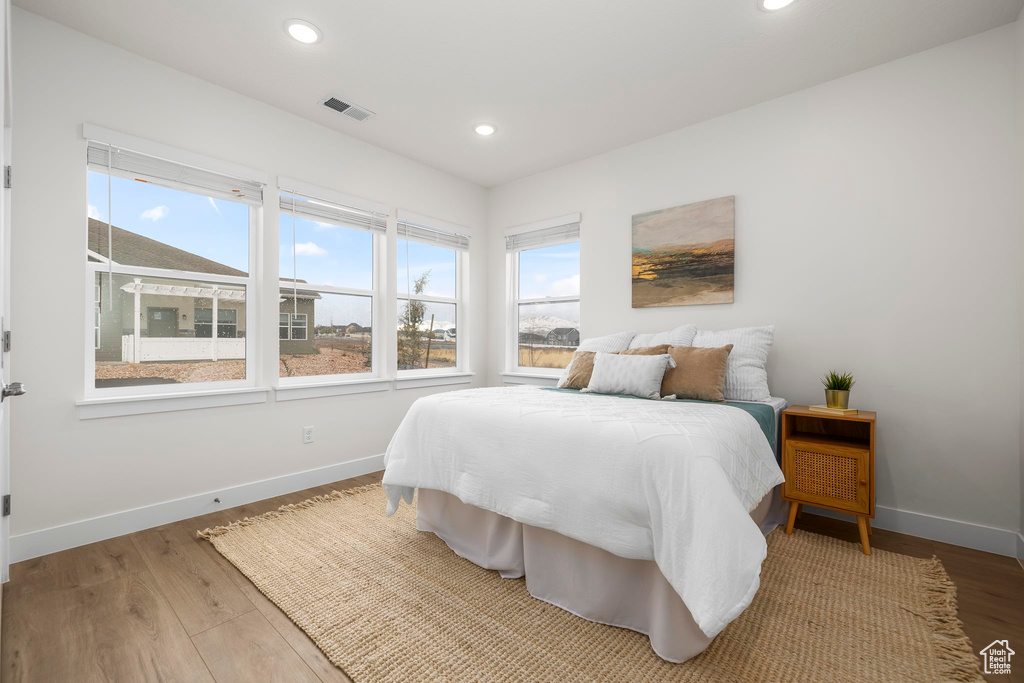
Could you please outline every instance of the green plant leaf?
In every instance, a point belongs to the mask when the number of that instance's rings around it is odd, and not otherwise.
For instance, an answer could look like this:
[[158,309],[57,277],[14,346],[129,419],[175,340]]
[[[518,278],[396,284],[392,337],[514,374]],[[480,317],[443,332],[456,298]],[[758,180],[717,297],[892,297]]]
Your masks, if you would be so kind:
[[849,391],[855,383],[852,374],[848,372],[840,374],[834,370],[829,372],[821,381],[827,390]]

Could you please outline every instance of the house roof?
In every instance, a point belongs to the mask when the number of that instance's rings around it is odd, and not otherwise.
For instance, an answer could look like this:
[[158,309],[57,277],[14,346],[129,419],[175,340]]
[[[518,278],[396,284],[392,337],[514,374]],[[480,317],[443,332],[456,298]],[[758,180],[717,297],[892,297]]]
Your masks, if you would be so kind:
[[[247,273],[164,243],[115,226],[110,226],[115,250],[113,262],[126,265],[173,270],[189,271],[214,275],[225,275],[246,277]],[[101,256],[109,254],[108,245],[108,224],[92,218],[88,218],[88,250]],[[317,292],[299,287],[297,291],[300,298],[321,299]],[[280,282],[307,284],[305,280],[281,277]],[[282,288],[282,297],[292,298],[293,293],[287,288]]]
[[[113,259],[115,263],[144,267],[191,271],[219,275],[225,275],[246,277],[247,273],[189,252],[114,226],[111,229],[114,248]],[[88,250],[104,256],[111,254],[108,247],[108,224],[89,217],[88,222]]]
[[569,328],[564,327],[560,328],[556,328],[551,330],[550,334],[563,335],[567,335],[573,332],[578,332],[577,328]]

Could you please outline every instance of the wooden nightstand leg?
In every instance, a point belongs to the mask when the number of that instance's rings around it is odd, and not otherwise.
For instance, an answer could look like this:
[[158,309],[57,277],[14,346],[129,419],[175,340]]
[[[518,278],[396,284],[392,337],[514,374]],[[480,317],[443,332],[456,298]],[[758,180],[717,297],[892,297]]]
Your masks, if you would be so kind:
[[796,517],[799,508],[799,504],[795,502],[790,502],[790,506],[787,524],[785,531],[787,535],[791,535],[792,533]]
[[868,539],[868,533],[867,518],[862,516],[857,516],[859,533],[863,551],[865,555],[871,555],[871,551]]

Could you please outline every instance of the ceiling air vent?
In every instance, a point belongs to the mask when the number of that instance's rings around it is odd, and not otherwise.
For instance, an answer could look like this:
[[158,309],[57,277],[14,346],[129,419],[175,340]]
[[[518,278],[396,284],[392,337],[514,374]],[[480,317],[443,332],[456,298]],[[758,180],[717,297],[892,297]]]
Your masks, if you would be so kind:
[[374,112],[364,108],[345,102],[334,96],[329,96],[321,100],[321,104],[348,117],[361,122],[373,116]]

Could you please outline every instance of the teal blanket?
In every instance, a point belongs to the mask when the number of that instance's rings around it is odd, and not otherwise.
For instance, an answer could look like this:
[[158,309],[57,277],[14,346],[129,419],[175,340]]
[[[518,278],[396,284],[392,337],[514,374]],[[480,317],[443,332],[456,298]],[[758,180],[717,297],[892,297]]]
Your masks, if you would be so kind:
[[[777,434],[778,426],[776,420],[774,408],[769,404],[732,401],[727,401],[720,403],[686,399],[678,399],[662,402],[693,403],[701,403],[709,405],[725,405],[740,409],[754,417],[769,443],[778,460],[778,438]],[[577,389],[561,389],[553,387],[543,387],[541,390],[572,393],[580,393]],[[628,395],[621,395],[616,398],[642,400],[654,400]]]

